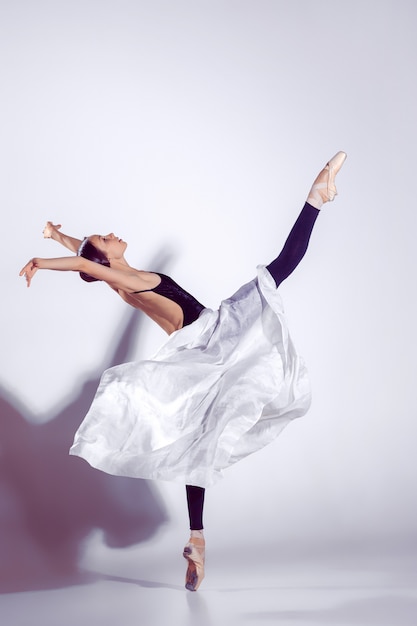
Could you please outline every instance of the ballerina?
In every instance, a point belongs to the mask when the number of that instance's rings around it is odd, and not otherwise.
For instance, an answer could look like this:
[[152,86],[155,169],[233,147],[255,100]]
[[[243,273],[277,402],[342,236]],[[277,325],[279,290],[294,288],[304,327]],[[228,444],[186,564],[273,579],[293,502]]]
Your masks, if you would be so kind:
[[51,238],[69,249],[75,256],[55,258],[32,258],[20,271],[29,287],[36,272],[41,269],[78,272],[85,282],[104,281],[128,304],[142,311],[166,331],[170,337],[152,359],[119,365],[104,372],[90,410],[76,433],[70,453],[84,458],[95,468],[115,475],[177,481],[185,484],[191,535],[182,554],[187,559],[186,588],[196,592],[204,578],[205,548],[203,517],[205,490],[220,478],[224,469],[272,441],[289,421],[306,413],[310,404],[310,388],[306,369],[289,336],[278,287],[294,270],[306,252],[312,230],[323,204],[333,200],[336,195],[335,178],[346,158],[345,152],[338,152],[319,173],[280,254],[268,266],[259,266],[257,277],[242,287],[215,311],[207,308],[165,274],[135,269],[125,259],[126,242],[114,235],[92,235],[82,240],[63,234],[59,226],[47,221],[43,237]]

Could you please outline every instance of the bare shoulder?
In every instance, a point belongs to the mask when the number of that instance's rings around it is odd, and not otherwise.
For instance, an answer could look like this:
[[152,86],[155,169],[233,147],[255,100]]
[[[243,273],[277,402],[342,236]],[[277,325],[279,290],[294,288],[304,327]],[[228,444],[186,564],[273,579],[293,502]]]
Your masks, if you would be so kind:
[[131,267],[127,269],[112,269],[108,272],[109,280],[107,280],[110,286],[118,291],[130,294],[141,291],[151,290],[160,283],[160,276],[156,273],[148,271],[133,269]]
[[109,286],[116,291],[123,300],[136,308],[142,309],[141,302],[142,292],[149,292],[155,288],[160,282],[161,278],[157,273],[141,270],[134,269],[124,275],[122,280],[120,276],[117,281],[109,282]]
[[77,267],[77,271],[81,271],[107,283],[111,288],[129,293],[142,290],[151,289],[157,285],[160,281],[159,277],[156,273],[136,269],[126,264],[120,263],[113,264],[109,267],[89,260],[81,257],[77,257],[80,267]]
[[157,286],[160,282],[160,277],[157,273],[143,270],[135,270],[135,282],[138,286],[134,289],[138,291],[144,289],[152,289]]

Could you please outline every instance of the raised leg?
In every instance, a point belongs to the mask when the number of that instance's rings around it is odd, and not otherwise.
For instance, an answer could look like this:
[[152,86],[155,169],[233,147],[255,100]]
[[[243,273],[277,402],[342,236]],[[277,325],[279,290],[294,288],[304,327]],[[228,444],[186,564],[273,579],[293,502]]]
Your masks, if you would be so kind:
[[290,233],[279,256],[270,263],[267,268],[275,280],[277,287],[291,274],[300,262],[306,252],[314,225],[323,204],[333,200],[337,193],[335,185],[335,178],[346,158],[346,153],[338,152],[326,165],[317,176],[309,193],[307,200]]
[[291,231],[279,256],[270,263],[267,268],[273,277],[277,287],[292,273],[302,259],[306,252],[314,224],[319,214],[319,210],[307,203],[306,202]]

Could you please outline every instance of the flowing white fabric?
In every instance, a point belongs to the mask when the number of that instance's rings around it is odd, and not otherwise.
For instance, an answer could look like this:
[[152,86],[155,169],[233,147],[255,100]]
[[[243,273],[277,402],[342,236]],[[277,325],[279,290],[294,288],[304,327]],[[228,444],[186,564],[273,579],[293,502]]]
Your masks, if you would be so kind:
[[297,353],[288,332],[281,299],[271,275],[264,266],[258,266],[258,278],[240,288],[233,297],[222,302],[218,312],[206,308],[194,323],[172,334],[152,359],[122,364],[104,372],[91,408],[76,434],[70,453],[84,458],[94,467],[111,474],[150,479],[170,480],[203,487],[212,486],[222,475],[222,470],[271,442],[289,421],[306,413],[310,404],[310,387],[306,368]]

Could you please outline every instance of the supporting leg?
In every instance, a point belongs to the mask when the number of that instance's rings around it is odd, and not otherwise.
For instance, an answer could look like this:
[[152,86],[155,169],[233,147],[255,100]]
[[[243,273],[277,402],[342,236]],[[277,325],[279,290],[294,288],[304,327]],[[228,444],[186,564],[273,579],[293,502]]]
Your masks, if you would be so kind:
[[189,515],[190,529],[195,531],[203,529],[203,511],[204,505],[205,489],[201,487],[189,485],[186,485],[186,491],[188,510]]
[[205,550],[205,541],[203,531],[203,514],[205,489],[197,486],[186,485],[186,491],[191,533],[189,541],[184,548],[183,555],[188,562],[185,583],[185,587],[191,591],[196,591],[204,578]]

